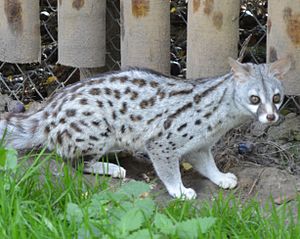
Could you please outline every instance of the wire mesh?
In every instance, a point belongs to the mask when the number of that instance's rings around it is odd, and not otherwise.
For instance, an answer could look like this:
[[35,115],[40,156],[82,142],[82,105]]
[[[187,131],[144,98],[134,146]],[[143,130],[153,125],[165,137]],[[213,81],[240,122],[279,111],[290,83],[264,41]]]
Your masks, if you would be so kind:
[[[26,104],[33,101],[41,101],[63,87],[80,79],[79,69],[56,64],[58,55],[57,40],[57,0],[40,0],[40,12],[42,44],[42,59],[40,64],[12,64],[5,62],[0,62],[0,92]],[[239,48],[250,34],[252,35],[244,55],[244,61],[258,63],[266,62],[267,3],[268,4],[267,0],[242,0],[240,10],[240,39]],[[171,33],[171,47],[170,52],[171,70],[171,74],[185,78],[186,66],[187,4],[185,0],[171,0],[170,5]],[[120,69],[120,11],[119,0],[107,1],[107,42],[106,65],[104,69],[107,71]],[[290,107],[299,113],[299,101],[297,97],[293,96],[289,96],[284,106]]]

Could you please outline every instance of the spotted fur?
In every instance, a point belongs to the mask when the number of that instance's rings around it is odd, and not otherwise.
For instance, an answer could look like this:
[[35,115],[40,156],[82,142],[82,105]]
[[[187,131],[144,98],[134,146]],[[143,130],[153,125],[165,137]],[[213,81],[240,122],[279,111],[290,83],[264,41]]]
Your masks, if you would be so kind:
[[[278,104],[274,104],[270,101],[274,94],[280,94],[283,99],[282,86],[278,79],[287,71],[287,62],[277,62],[270,65],[262,65],[242,64],[230,60],[233,72],[220,77],[202,80],[179,80],[144,69],[133,69],[105,74],[76,83],[67,87],[49,99],[41,110],[28,114],[10,114],[0,119],[0,134],[7,128],[7,144],[19,149],[46,146],[51,150],[55,150],[63,157],[71,160],[73,165],[82,156],[93,156],[98,159],[103,155],[113,150],[124,149],[148,154],[158,175],[172,196],[177,197],[193,198],[196,194],[193,189],[185,188],[182,183],[179,168],[179,162],[182,157],[189,160],[199,172],[221,187],[226,188],[236,187],[237,179],[233,174],[220,172],[215,165],[210,149],[216,141],[230,129],[244,122],[251,117],[256,117],[263,122],[267,119],[271,119],[270,114],[274,114],[276,120],[278,108],[282,101]],[[249,94],[257,94],[261,99],[261,105],[254,107],[249,101]],[[88,172],[101,171],[102,166],[96,162],[92,167],[88,168]],[[108,164],[109,173],[115,176],[116,168],[114,164]]]

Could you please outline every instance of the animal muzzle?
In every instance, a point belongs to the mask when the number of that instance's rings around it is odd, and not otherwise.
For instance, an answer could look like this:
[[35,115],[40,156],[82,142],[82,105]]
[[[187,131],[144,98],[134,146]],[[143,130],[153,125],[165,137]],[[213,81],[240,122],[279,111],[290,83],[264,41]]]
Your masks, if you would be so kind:
[[279,118],[279,114],[277,108],[272,104],[264,104],[260,105],[257,111],[257,117],[260,122],[265,124],[265,123],[269,124],[277,122]]

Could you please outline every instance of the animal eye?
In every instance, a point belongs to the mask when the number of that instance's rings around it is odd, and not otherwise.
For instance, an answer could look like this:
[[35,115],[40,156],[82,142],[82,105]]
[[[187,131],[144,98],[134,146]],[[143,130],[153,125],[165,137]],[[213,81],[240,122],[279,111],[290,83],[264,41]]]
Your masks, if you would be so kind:
[[258,96],[252,95],[250,97],[250,102],[254,105],[256,105],[260,103],[260,98]]
[[275,94],[273,97],[273,103],[276,104],[280,103],[281,99],[281,98],[280,94]]

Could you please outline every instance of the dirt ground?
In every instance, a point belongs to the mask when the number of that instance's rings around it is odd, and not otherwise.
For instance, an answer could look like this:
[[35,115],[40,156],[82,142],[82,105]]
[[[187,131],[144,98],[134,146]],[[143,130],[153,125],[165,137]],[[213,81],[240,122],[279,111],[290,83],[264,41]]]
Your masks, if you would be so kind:
[[[243,200],[246,200],[255,197],[263,204],[265,204],[271,195],[278,204],[282,204],[286,198],[288,201],[295,199],[298,191],[300,191],[300,177],[291,174],[285,170],[282,170],[275,167],[269,167],[260,165],[250,162],[240,162],[229,170],[238,177],[238,186],[232,191]],[[145,181],[150,183],[152,187],[152,193],[157,197],[158,201],[167,201],[171,199],[160,180],[155,175],[153,168],[150,164],[125,159],[120,161],[120,163],[127,171],[127,177],[126,181],[134,179],[135,180]],[[221,189],[207,179],[200,175],[192,169],[186,170],[182,169],[182,176],[185,187],[190,187],[196,190],[198,200],[211,199],[218,194]],[[89,181],[93,181],[94,177],[90,175],[86,175]],[[114,179],[112,182],[119,183],[119,179]],[[223,190],[226,194],[232,190]]]

